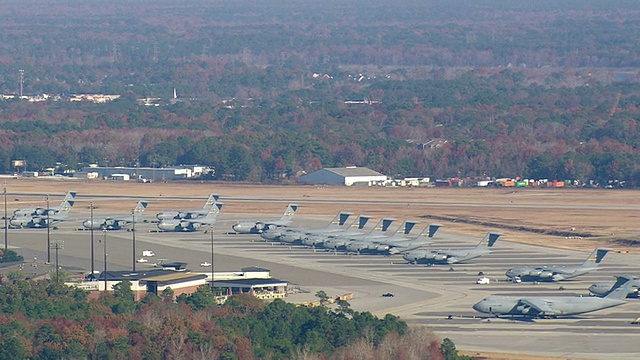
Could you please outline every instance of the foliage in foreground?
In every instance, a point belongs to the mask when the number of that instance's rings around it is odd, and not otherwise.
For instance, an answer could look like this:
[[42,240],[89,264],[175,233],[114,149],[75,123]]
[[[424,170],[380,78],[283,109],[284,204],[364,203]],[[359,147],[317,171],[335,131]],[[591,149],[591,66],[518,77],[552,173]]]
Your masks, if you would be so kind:
[[204,286],[190,296],[182,296],[174,303],[170,292],[161,296],[149,295],[139,302],[135,302],[130,283],[124,282],[114,287],[113,293],[103,294],[96,300],[88,300],[84,291],[46,282],[18,281],[11,285],[0,287],[0,359],[56,359],[61,358],[116,359],[126,358],[133,359],[442,359],[457,355],[454,344],[449,342],[441,344],[434,334],[421,327],[409,329],[398,317],[388,315],[380,319],[367,312],[357,312],[350,309],[347,303],[335,310],[324,307],[301,307],[279,300],[267,304],[248,295],[233,297],[223,305],[215,305],[212,291]]

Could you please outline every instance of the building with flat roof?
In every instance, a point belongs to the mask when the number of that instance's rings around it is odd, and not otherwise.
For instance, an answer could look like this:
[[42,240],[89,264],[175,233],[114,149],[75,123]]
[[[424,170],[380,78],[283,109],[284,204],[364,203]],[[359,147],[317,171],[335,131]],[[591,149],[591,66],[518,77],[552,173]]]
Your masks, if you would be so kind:
[[260,299],[273,299],[286,297],[288,285],[288,282],[275,279],[239,279],[235,280],[214,281],[214,287],[221,290],[221,296],[229,296],[248,293]]
[[341,185],[350,186],[357,185],[370,186],[376,183],[387,181],[387,176],[365,167],[354,167],[334,168],[326,168],[318,170],[309,174],[304,175],[299,178],[299,182],[315,184]]

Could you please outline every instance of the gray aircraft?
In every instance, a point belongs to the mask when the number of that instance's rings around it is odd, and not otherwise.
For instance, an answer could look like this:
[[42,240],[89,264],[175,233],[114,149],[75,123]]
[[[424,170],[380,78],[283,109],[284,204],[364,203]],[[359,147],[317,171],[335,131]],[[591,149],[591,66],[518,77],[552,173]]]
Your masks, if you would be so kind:
[[70,209],[71,210],[73,203],[68,201],[65,201],[58,207],[56,211],[49,214],[44,214],[28,216],[15,216],[10,219],[9,224],[10,228],[46,228],[51,225],[62,221],[67,220]]
[[74,199],[77,193],[74,191],[69,191],[65,196],[60,205],[56,206],[52,206],[47,209],[46,207],[25,207],[19,208],[13,211],[13,218],[17,218],[36,217],[41,215],[46,216],[47,212],[48,212],[50,216],[55,214],[59,212],[61,208],[64,208],[70,205],[72,207],[74,203]]
[[142,214],[148,203],[145,201],[139,201],[133,211],[133,214],[123,215],[109,216],[101,218],[86,219],[82,223],[83,226],[88,229],[111,230],[119,230],[124,228],[134,221],[138,222],[142,220]]
[[[369,233],[365,233],[354,231],[344,232],[322,236],[318,236],[314,238],[310,238],[303,240],[303,244],[315,246],[320,245],[325,248],[336,251],[341,250],[346,250],[346,245],[351,242],[363,237],[370,238],[377,238],[386,234],[391,224],[397,219],[389,218],[383,218],[375,225]],[[313,245],[308,243],[313,240]]]
[[304,240],[310,237],[326,237],[329,235],[334,234],[357,233],[363,229],[367,222],[373,217],[366,215],[360,215],[351,223],[347,227],[327,230],[322,229],[308,230],[302,233],[287,232],[280,237],[280,242],[287,244],[293,244],[302,245]]
[[210,209],[207,215],[193,219],[189,218],[175,219],[167,219],[160,221],[157,225],[158,229],[164,232],[192,232],[200,230],[206,227],[210,227],[216,222],[217,216],[224,204],[220,202],[216,202]]
[[[606,281],[592,284],[589,288],[589,290],[593,295],[601,297],[604,296],[611,291],[616,282],[617,281]],[[630,290],[628,294],[627,293],[627,298],[636,298],[640,297],[640,277],[631,275],[621,275],[630,279]],[[620,276],[616,276],[617,279]]]
[[498,240],[502,234],[495,232],[489,232],[479,243],[476,247],[472,248],[441,250],[420,250],[420,249],[407,252],[403,255],[403,259],[414,264],[422,263],[431,264],[451,264],[462,263],[467,261],[490,253],[493,246]]
[[161,221],[171,219],[194,219],[200,217],[207,216],[212,207],[216,203],[219,198],[219,194],[211,194],[201,209],[179,210],[164,210],[156,214],[156,218]]
[[370,239],[353,241],[345,245],[347,252],[354,252],[359,255],[362,253],[390,255],[397,254],[413,250],[428,244],[432,243],[433,237],[441,226],[440,224],[429,224],[424,228],[422,232],[412,239],[406,237],[406,234],[393,234],[392,236],[369,240]]
[[629,279],[620,276],[618,280],[611,291],[603,297],[561,296],[513,296],[493,295],[483,299],[474,305],[473,309],[479,312],[490,314],[497,317],[504,316],[535,318],[552,318],[582,314],[600,310],[621,305],[626,302],[624,299],[630,290]]
[[298,207],[298,204],[289,204],[287,208],[284,213],[280,219],[272,220],[263,220],[248,222],[239,222],[233,225],[232,228],[236,233],[245,234],[259,234],[267,230],[280,227],[285,226],[290,224],[295,213]]
[[321,234],[335,232],[344,230],[343,226],[352,213],[346,212],[339,212],[333,220],[324,228],[283,228],[269,229],[261,233],[260,236],[267,241],[278,241],[290,243],[300,242],[303,237],[314,234]]
[[555,282],[570,279],[598,269],[598,266],[610,249],[600,248],[595,249],[581,265],[565,266],[518,266],[510,268],[505,274],[510,281],[551,281]]

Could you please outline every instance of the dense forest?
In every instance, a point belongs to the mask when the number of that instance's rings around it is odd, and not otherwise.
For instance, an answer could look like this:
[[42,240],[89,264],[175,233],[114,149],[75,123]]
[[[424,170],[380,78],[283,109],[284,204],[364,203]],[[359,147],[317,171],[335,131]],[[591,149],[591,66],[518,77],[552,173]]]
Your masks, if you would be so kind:
[[[468,1],[329,1],[325,2],[295,1],[124,1],[71,3],[63,0],[46,2],[8,0],[0,10],[0,92],[7,94],[41,94],[104,93],[122,96],[108,104],[74,103],[50,100],[34,103],[16,99],[0,100],[0,171],[11,172],[11,159],[24,159],[31,171],[45,168],[76,169],[84,164],[157,166],[192,163],[214,166],[217,179],[249,181],[282,181],[319,168],[350,165],[366,166],[394,177],[425,176],[436,178],[463,176],[597,180],[624,180],[630,187],[640,184],[639,140],[640,60],[640,4],[633,1],[538,1],[530,3],[501,0]],[[137,98],[161,97],[162,107],[140,106]]]
[[130,282],[115,284],[113,292],[104,293],[96,300],[87,300],[88,293],[82,290],[44,281],[20,281],[0,287],[0,359],[205,359],[209,360],[254,359],[345,359],[379,360],[388,359],[448,359],[468,359],[458,355],[454,344],[448,339],[441,341],[424,327],[408,328],[404,322],[390,314],[381,319],[366,312],[355,312],[344,301],[333,310],[323,305],[315,307],[301,307],[279,300],[267,303],[248,295],[241,295],[230,298],[224,305],[217,305],[210,287],[204,285],[191,295],[182,295],[174,302],[172,291],[166,290],[161,296],[149,295],[140,302],[135,302]]

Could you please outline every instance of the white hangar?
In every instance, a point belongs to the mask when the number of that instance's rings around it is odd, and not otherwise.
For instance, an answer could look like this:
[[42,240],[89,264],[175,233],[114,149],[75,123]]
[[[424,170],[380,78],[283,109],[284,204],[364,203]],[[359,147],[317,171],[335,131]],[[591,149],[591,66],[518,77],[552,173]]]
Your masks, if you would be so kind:
[[385,182],[388,176],[364,167],[354,167],[334,168],[327,168],[321,169],[309,174],[304,175],[299,178],[299,181],[304,183],[319,184],[344,185],[348,186],[357,185],[371,186],[376,183]]

